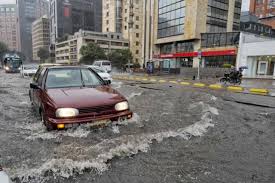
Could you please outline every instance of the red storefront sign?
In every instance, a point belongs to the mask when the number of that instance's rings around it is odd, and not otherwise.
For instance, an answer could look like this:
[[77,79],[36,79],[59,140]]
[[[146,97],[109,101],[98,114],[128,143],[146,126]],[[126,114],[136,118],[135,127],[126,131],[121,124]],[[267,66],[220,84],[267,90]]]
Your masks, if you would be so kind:
[[[202,51],[202,55],[203,57],[214,56],[225,56],[236,55],[237,50],[235,49],[231,49],[229,50],[220,50],[206,51]],[[198,52],[183,52],[179,53],[167,54],[156,55],[156,58],[166,59],[169,58],[173,58],[196,57],[198,56]]]

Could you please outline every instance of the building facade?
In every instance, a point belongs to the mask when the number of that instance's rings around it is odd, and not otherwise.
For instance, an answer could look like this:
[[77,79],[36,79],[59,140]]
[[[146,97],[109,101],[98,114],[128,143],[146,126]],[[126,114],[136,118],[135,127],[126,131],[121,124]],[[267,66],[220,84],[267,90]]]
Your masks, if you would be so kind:
[[145,22],[148,23],[151,18],[150,14],[150,10],[148,8],[150,4],[150,0],[103,0],[103,15],[102,30],[105,32],[114,32],[121,33],[124,39],[128,39],[130,42],[130,49],[132,53],[134,62],[138,63],[142,66],[144,62],[146,56],[145,48],[149,44],[144,44],[146,39],[145,38],[145,31],[151,24],[147,27],[145,27]]
[[[154,25],[155,29],[153,37],[154,37],[154,50],[153,55],[155,60],[159,60],[158,67],[163,68],[169,68],[169,70],[177,70],[174,72],[179,72],[181,68],[188,67],[197,67],[201,65],[204,67],[219,67],[230,62],[234,65],[236,63],[237,49],[235,46],[239,38],[238,32],[240,28],[241,0],[176,0],[172,1],[160,0],[155,0],[154,11]],[[207,64],[207,63],[214,62],[218,64]]]
[[38,52],[40,48],[43,48],[49,50],[50,42],[50,35],[49,20],[47,16],[44,16],[42,17],[34,22],[33,21],[32,28],[32,41],[33,59],[35,61],[40,61],[40,59],[38,56]]
[[80,31],[76,33],[72,36],[69,36],[67,40],[58,43],[57,42],[55,46],[56,48],[55,53],[56,59],[56,63],[68,63],[70,64],[79,62],[82,56],[80,52],[81,47],[86,44],[91,42],[95,43],[101,47],[102,48],[103,48],[106,53],[114,50],[125,49],[129,48],[129,41],[123,38],[121,33],[106,33],[87,31],[80,30]]
[[45,15],[48,15],[48,11],[49,3],[47,0],[16,0],[17,8],[18,12],[17,13],[18,17],[17,28],[18,33],[19,31],[20,42],[19,44],[20,50],[26,57],[27,61],[32,59],[32,34],[31,36],[32,30],[32,23],[36,20]]
[[237,67],[241,67],[244,66],[248,68],[249,69],[244,70],[244,77],[253,78],[271,78],[275,79],[275,50],[270,48],[274,47],[275,43],[275,38],[268,37],[254,34],[253,33],[241,32],[237,63]]
[[271,26],[275,29],[275,0],[250,0],[250,12],[258,17],[261,23]]
[[102,32],[102,1],[94,0],[50,0],[50,20],[51,44],[55,44],[57,41],[61,41],[66,39],[67,35],[72,35],[77,32],[81,29],[91,31]]
[[0,4],[0,41],[4,42],[12,52],[14,50],[18,51],[19,49],[18,40],[19,42],[18,34],[16,28],[17,17],[16,16],[16,4]]

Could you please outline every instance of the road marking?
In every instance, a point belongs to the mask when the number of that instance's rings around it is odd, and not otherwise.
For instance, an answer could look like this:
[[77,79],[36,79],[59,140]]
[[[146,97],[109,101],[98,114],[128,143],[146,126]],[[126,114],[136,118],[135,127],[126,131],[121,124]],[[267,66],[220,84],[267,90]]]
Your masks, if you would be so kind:
[[222,85],[216,84],[212,84],[208,86],[210,87],[208,88],[213,89],[217,89],[215,90],[223,89]]
[[155,79],[150,79],[151,82],[157,82],[157,80]]
[[148,79],[146,78],[141,79],[144,81],[148,81]]
[[244,88],[239,86],[231,86],[227,87],[227,90],[235,92],[243,92],[244,90]]
[[203,83],[194,83],[193,86],[198,87],[205,87],[207,85]]

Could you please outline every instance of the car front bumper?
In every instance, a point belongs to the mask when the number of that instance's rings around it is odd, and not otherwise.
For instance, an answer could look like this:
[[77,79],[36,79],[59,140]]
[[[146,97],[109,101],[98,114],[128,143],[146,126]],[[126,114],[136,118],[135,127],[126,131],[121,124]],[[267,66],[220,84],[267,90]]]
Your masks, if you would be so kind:
[[105,115],[97,116],[96,117],[92,116],[80,117],[59,119],[53,118],[45,118],[45,120],[46,120],[53,125],[56,126],[59,124],[64,124],[65,126],[68,125],[68,126],[72,124],[92,123],[95,123],[99,121],[106,120],[113,121],[111,122],[116,121],[120,119],[131,119],[133,115],[134,114],[130,111],[125,111],[117,113]]

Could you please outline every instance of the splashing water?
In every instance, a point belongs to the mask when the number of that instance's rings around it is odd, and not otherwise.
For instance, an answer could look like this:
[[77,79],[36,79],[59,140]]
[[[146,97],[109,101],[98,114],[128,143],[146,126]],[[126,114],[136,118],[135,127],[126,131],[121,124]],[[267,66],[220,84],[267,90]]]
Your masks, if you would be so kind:
[[[77,148],[84,150],[72,159],[62,158],[57,158],[46,160],[42,166],[33,168],[24,167],[13,173],[13,177],[19,179],[23,182],[30,183],[45,182],[47,176],[50,172],[54,178],[59,177],[68,178],[75,175],[81,174],[88,170],[96,170],[97,173],[101,173],[108,170],[108,162],[115,157],[125,157],[137,154],[139,152],[147,152],[155,139],[159,143],[165,139],[171,137],[177,137],[188,140],[192,137],[201,137],[206,133],[209,127],[214,127],[212,115],[218,115],[218,109],[199,103],[199,105],[203,105],[204,113],[199,121],[189,126],[183,128],[154,133],[153,134],[149,133],[126,135],[111,139],[106,139],[95,145],[90,145],[92,146],[84,145]],[[62,148],[58,146],[60,152],[70,154],[72,153],[69,149],[68,152],[64,152]],[[62,154],[60,157],[67,157]],[[193,103],[190,108],[194,107]],[[63,149],[66,149],[65,145]],[[85,160],[83,162],[83,156]]]

